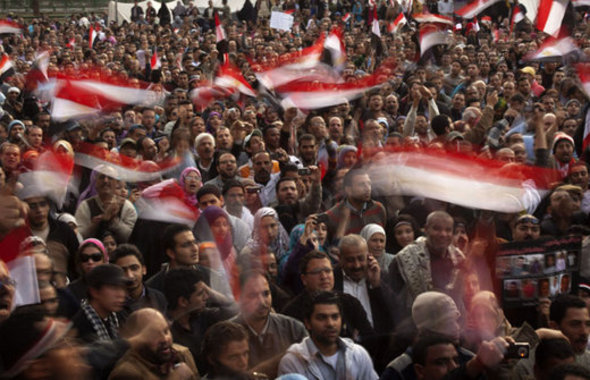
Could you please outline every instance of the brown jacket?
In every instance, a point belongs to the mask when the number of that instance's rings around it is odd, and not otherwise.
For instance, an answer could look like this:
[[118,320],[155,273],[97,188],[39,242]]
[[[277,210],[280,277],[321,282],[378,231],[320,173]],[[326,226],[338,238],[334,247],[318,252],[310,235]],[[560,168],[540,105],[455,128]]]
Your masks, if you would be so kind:
[[[118,361],[108,380],[131,380],[135,379],[140,380],[153,380],[166,379],[170,373],[170,366],[166,365],[157,365],[148,361],[135,350],[131,349]],[[186,363],[193,373],[192,380],[200,380],[199,374],[191,354],[188,348],[173,343],[173,348],[176,352],[178,361]]]

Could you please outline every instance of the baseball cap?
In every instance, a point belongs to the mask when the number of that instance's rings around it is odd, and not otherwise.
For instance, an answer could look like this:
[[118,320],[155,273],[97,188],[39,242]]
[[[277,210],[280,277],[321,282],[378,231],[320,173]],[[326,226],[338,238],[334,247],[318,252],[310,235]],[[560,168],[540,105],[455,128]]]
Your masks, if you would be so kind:
[[261,138],[263,137],[262,132],[258,129],[254,129],[250,134],[245,137],[244,142],[244,147],[250,146],[249,145],[249,143],[252,137],[257,136]]

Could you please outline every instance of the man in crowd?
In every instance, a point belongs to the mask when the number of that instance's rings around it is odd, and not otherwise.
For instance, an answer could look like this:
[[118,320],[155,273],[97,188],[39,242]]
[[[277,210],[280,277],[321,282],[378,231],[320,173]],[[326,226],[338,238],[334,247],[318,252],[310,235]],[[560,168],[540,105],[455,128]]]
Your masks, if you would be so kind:
[[279,374],[298,373],[310,378],[316,377],[321,378],[341,378],[378,379],[377,374],[373,368],[372,360],[364,348],[345,338],[339,338],[342,326],[342,306],[337,295],[331,292],[319,292],[311,296],[305,307],[305,325],[310,335],[301,342],[293,344],[281,360],[279,367]]
[[249,339],[247,330],[242,325],[228,321],[224,321],[215,324],[207,330],[203,342],[203,352],[206,356],[207,361],[210,367],[207,378],[214,380],[230,379],[245,380],[250,378],[249,367],[249,356],[250,350],[248,341]]

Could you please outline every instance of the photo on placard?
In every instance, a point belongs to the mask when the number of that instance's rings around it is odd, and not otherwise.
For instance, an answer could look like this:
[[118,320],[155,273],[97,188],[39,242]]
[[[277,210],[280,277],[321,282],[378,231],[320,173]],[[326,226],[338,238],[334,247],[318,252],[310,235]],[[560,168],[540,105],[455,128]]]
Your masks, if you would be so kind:
[[564,271],[566,268],[566,251],[563,250],[561,251],[556,252],[556,271]]
[[545,255],[545,266],[544,273],[549,274],[554,273],[557,271],[556,266],[556,258],[555,253],[549,253]]
[[521,280],[514,279],[510,279],[508,280],[504,280],[504,295],[506,299],[520,299]]
[[527,256],[528,270],[531,275],[535,275],[544,273],[544,255],[542,254],[535,254],[533,255],[529,255]]
[[525,256],[520,255],[518,256],[513,256],[512,261],[511,275],[516,276],[522,276],[527,275],[529,274],[529,270],[526,258]]
[[550,286],[550,279],[548,278],[542,278],[537,280],[538,284],[537,286],[538,290],[538,297],[541,298],[551,297]]
[[537,291],[536,293],[537,287],[537,281],[533,279],[530,279],[526,278],[521,281],[521,290],[522,298],[525,299],[532,299],[536,297]]
[[496,260],[496,272],[498,276],[503,276],[501,277],[509,276],[511,273],[511,269],[512,257],[508,256],[504,256],[506,257],[498,257]]
[[575,268],[577,265],[577,257],[576,252],[569,252],[567,256],[567,267],[570,268]]
[[556,296],[558,293],[559,295],[560,287],[559,277],[560,276],[557,275],[549,277],[550,283],[550,292],[551,296]]
[[560,294],[568,294],[571,289],[571,278],[570,274],[566,273],[560,275]]

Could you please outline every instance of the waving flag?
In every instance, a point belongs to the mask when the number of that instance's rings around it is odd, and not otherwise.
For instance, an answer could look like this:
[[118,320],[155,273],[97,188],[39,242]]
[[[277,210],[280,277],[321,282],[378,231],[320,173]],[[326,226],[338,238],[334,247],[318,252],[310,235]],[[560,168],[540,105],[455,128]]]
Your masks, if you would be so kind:
[[19,24],[15,22],[8,20],[0,20],[0,34],[18,34],[22,33],[22,26]]
[[327,59],[327,63],[331,65],[336,71],[341,72],[344,68],[347,59],[346,54],[344,43],[342,37],[342,29],[338,28],[332,30],[325,40],[324,45],[324,53],[328,53],[331,58]]
[[214,14],[215,27],[216,37],[217,50],[219,51],[219,58],[222,63],[228,63],[228,43],[225,31],[219,19],[218,13],[216,11]]
[[447,25],[454,26],[454,22],[452,18],[444,16],[427,13],[421,13],[411,16],[419,23],[428,23],[443,24]]
[[184,191],[175,180],[170,179],[151,186],[144,190],[141,197],[136,203],[139,218],[170,223],[180,223],[188,225],[192,227],[200,214],[198,209],[184,201],[185,196]]
[[497,3],[503,2],[506,0],[476,0],[475,2],[469,3],[460,9],[456,11],[456,14],[464,18],[469,19],[475,17],[493,5]]
[[191,90],[190,95],[192,101],[200,112],[203,110],[216,100],[221,99],[225,99],[231,96],[235,93],[235,89],[218,86],[214,86],[210,84],[203,84]]
[[513,7],[510,28],[510,33],[512,34],[515,25],[524,20],[525,17],[518,4],[517,4]]
[[522,60],[529,61],[550,61],[563,60],[567,55],[576,54],[581,52],[572,38],[568,36],[560,39],[550,38],[541,45],[536,51],[525,56]]
[[582,6],[590,7],[590,0],[571,0],[572,5],[575,7],[584,7]]
[[562,22],[569,0],[541,0],[538,10],[536,27],[540,30],[550,35],[557,36],[561,28]]
[[[587,96],[590,98],[590,63],[579,63],[575,65],[575,66],[578,77],[582,85],[582,88]],[[590,146],[590,122],[587,120],[585,120],[584,127],[582,148],[582,152],[585,152],[588,146]]]
[[89,30],[89,48],[92,49],[93,49],[95,43],[98,37],[100,29],[99,27],[96,27],[92,25]]
[[3,54],[1,59],[0,60],[0,81],[4,81],[15,74],[15,70],[13,66],[12,62],[8,56],[9,55]]
[[373,7],[373,14],[371,30],[373,34],[379,37],[381,37],[381,35],[379,21],[377,12],[376,7]]
[[157,48],[156,48],[151,58],[150,63],[151,70],[161,69],[161,61],[158,55]]
[[219,72],[214,81],[215,86],[224,87],[230,89],[234,89],[243,94],[252,97],[256,97],[256,94],[249,83],[246,81],[241,72],[238,68],[228,63],[226,63],[219,68]]
[[427,51],[431,48],[437,45],[448,45],[453,43],[453,36],[452,32],[448,29],[444,27],[431,24],[425,24],[420,29],[420,45],[421,57]]
[[384,158],[366,168],[374,180],[373,185],[374,191],[381,196],[394,195],[409,195],[425,197],[451,203],[470,208],[490,210],[499,212],[514,213],[526,210],[530,213],[534,211],[544,195],[548,193],[552,181],[558,178],[554,170],[515,164],[505,167],[503,162],[431,150],[404,150],[387,153]]
[[55,86],[55,98],[52,104],[51,115],[57,120],[66,120],[70,118],[79,118],[97,114],[101,112],[110,111],[125,105],[133,104],[138,105],[151,105],[159,103],[161,101],[163,94],[158,92],[137,88],[125,83],[111,83],[106,80],[85,79],[59,78]]
[[403,13],[401,11],[399,14],[393,22],[389,24],[388,28],[388,32],[394,34],[396,34],[403,26],[407,24],[407,20]]
[[342,17],[342,21],[345,23],[347,23],[351,18],[351,13],[349,12],[347,13]]

